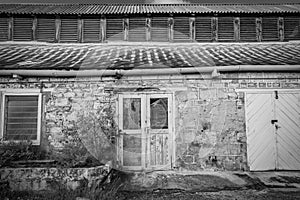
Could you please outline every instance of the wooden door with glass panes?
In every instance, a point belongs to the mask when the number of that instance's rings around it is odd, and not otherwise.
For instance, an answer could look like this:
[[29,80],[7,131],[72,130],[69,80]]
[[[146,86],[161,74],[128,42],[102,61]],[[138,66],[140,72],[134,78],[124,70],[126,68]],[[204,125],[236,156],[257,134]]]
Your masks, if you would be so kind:
[[172,147],[172,94],[119,94],[119,127],[121,131],[118,143],[118,158],[123,169],[134,170],[154,170],[171,169]]

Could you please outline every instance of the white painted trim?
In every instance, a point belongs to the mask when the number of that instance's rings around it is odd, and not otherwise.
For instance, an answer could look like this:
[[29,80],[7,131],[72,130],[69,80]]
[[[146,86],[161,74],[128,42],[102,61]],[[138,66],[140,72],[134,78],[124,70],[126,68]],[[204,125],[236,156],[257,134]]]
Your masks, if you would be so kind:
[[300,91],[300,89],[287,88],[285,89],[281,88],[277,88],[261,89],[257,88],[253,89],[255,88],[248,89],[245,88],[241,89],[236,89],[236,92],[242,92],[255,93],[253,92],[258,93],[262,93],[276,91]]
[[[4,123],[5,119],[5,100],[6,96],[28,96],[33,95],[38,97],[38,107],[37,126],[37,138],[36,140],[32,140],[32,144],[35,145],[40,145],[41,135],[41,128],[42,104],[42,93],[36,91],[40,91],[38,90],[29,90],[26,89],[22,90],[7,90],[7,92],[3,92],[2,97],[2,103],[1,118],[1,122],[2,126],[0,131],[1,131],[0,137],[3,138],[5,125]],[[12,140],[15,142],[20,142],[20,140]],[[7,141],[2,141],[5,142],[9,142]],[[15,91],[19,91],[18,93]]]
[[173,91],[172,96],[172,106],[173,110],[172,117],[172,136],[171,140],[172,139],[171,143],[172,147],[172,151],[171,155],[172,157],[170,162],[172,167],[176,167],[176,141],[175,143],[176,139],[176,128],[175,124],[176,116],[177,112],[176,114],[177,109],[176,111],[175,91],[174,93]]
[[[36,89],[28,88],[30,89],[25,88],[23,89],[15,88],[17,89],[11,88],[1,88],[0,91],[1,92],[7,93],[5,92],[14,93],[21,93],[19,94],[26,93],[41,93],[41,89]],[[54,91],[54,88],[42,88],[42,92],[50,92]]]

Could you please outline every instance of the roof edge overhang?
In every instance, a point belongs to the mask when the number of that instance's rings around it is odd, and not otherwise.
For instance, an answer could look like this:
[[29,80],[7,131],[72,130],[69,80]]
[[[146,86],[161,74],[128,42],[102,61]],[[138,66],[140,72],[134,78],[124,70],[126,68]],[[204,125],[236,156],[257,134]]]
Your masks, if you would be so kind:
[[121,70],[81,70],[77,71],[51,70],[26,70],[22,69],[16,70],[0,70],[0,76],[9,76],[18,75],[22,77],[101,77],[114,76],[118,77],[129,76],[138,76],[161,75],[179,75],[192,74],[211,73],[215,71],[220,72],[267,72],[276,72],[280,71],[289,72],[300,72],[300,65],[235,65],[231,66],[221,66],[197,67],[177,68],[155,69],[143,69]]
[[66,15],[84,15],[88,14],[97,15],[132,14],[174,14],[239,14],[251,14],[255,13],[266,14],[272,14],[287,13],[291,14],[300,13],[300,3],[266,3],[250,4],[252,3],[244,4],[224,4],[213,3],[209,4],[205,3],[167,4],[122,4],[118,3],[102,4],[80,4],[72,3],[74,4],[67,3],[57,4],[59,3],[48,4],[38,3],[34,4],[22,3],[24,4],[17,3],[15,4],[0,4],[0,14],[16,15],[21,14],[28,14],[37,15],[41,14]]

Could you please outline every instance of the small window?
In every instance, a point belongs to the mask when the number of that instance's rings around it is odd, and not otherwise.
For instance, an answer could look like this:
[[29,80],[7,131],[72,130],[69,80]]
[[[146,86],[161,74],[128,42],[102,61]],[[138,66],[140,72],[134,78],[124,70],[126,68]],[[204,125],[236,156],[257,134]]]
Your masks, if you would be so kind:
[[32,141],[36,145],[40,144],[40,130],[41,108],[40,104],[41,102],[41,94],[4,94],[3,98],[2,127],[2,135],[4,141]]

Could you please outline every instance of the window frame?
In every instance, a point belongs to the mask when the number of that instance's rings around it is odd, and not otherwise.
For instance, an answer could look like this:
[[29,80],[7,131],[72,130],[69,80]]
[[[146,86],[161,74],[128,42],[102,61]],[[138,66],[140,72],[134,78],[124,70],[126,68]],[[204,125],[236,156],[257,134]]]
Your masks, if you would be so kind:
[[3,141],[1,142],[22,142],[27,140],[4,140],[4,129],[6,125],[5,124],[5,116],[6,108],[5,110],[6,97],[11,96],[37,96],[38,98],[38,106],[37,125],[37,139],[35,140],[28,140],[32,142],[32,145],[40,145],[41,135],[41,129],[42,111],[42,93],[38,92],[28,92],[24,93],[16,92],[4,92],[2,93],[1,102],[2,100],[1,107],[1,122],[0,139],[1,137]]

